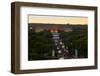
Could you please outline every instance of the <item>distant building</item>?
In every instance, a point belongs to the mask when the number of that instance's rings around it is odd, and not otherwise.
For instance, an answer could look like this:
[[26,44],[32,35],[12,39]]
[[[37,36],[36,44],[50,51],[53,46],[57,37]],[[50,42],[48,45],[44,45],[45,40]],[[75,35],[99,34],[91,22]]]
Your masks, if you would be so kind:
[[29,25],[29,29],[32,29],[36,31],[34,32],[39,32],[44,30],[51,31],[63,31],[68,32],[72,31],[72,27],[70,27],[66,24],[67,25],[63,24],[46,24],[34,23],[30,23]]

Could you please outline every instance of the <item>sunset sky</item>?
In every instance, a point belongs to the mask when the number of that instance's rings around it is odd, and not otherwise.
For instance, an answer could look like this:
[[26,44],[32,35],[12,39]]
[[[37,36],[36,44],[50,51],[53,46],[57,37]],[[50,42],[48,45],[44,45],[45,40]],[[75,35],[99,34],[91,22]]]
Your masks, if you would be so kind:
[[88,18],[86,17],[74,17],[64,16],[66,17],[62,16],[44,16],[40,15],[42,16],[34,15],[29,15],[28,18],[28,23],[43,23],[56,24],[88,24]]

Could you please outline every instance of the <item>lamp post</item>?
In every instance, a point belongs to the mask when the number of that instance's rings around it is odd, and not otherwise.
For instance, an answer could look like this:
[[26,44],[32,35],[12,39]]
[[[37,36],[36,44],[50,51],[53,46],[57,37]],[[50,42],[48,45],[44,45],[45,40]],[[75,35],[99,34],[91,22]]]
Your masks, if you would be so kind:
[[78,58],[78,51],[79,50],[75,49],[75,58]]

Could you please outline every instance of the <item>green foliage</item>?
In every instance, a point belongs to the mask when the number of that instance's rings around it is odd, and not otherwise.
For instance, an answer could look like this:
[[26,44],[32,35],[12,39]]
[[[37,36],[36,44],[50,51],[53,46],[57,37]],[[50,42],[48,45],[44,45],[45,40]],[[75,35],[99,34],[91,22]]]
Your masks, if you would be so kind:
[[52,58],[51,54],[52,56],[53,42],[51,38],[52,37],[51,33],[45,30],[40,32],[36,32],[32,30],[29,30],[29,37],[28,35],[29,39],[28,41],[30,42],[28,42],[29,48],[29,56],[28,54],[29,58],[28,56],[29,60],[42,60],[43,59],[44,60],[50,58]]
[[63,41],[65,44],[65,45],[69,47],[70,53],[71,51],[74,55],[75,52],[75,49],[79,50],[78,51],[78,57],[83,58],[87,58],[88,56],[87,57],[88,52],[87,45],[88,47],[87,43],[88,45],[87,41],[88,37],[87,36],[87,28],[83,30],[82,28],[81,30],[79,29],[69,32],[67,32],[67,33],[63,31],[60,32],[61,38],[62,36]]
[[[52,55],[52,51],[54,48],[54,43],[52,39],[52,35],[49,31],[45,30],[40,32],[36,32],[32,29],[29,29],[28,32],[28,52],[29,50],[28,55],[28,60],[44,60],[53,59],[57,59],[57,57],[53,57]],[[87,26],[81,27],[83,26],[79,27],[76,26],[72,28],[73,31],[66,32],[62,31],[59,32],[62,39],[66,47],[68,47],[68,49],[72,55],[75,55],[75,49],[79,50],[78,51],[78,58],[87,58],[88,56],[88,51],[87,46],[88,48],[88,44],[87,41],[88,43],[87,30]],[[73,27],[70,25],[69,25],[69,26]]]

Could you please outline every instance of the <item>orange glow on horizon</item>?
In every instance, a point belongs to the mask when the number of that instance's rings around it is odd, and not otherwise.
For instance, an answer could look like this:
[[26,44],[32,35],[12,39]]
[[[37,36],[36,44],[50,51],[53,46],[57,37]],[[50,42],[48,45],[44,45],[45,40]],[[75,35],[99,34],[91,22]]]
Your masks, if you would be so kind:
[[29,15],[28,18],[28,23],[43,23],[56,24],[88,24],[88,18],[86,17],[63,17],[59,16],[61,17],[57,16],[39,16]]

